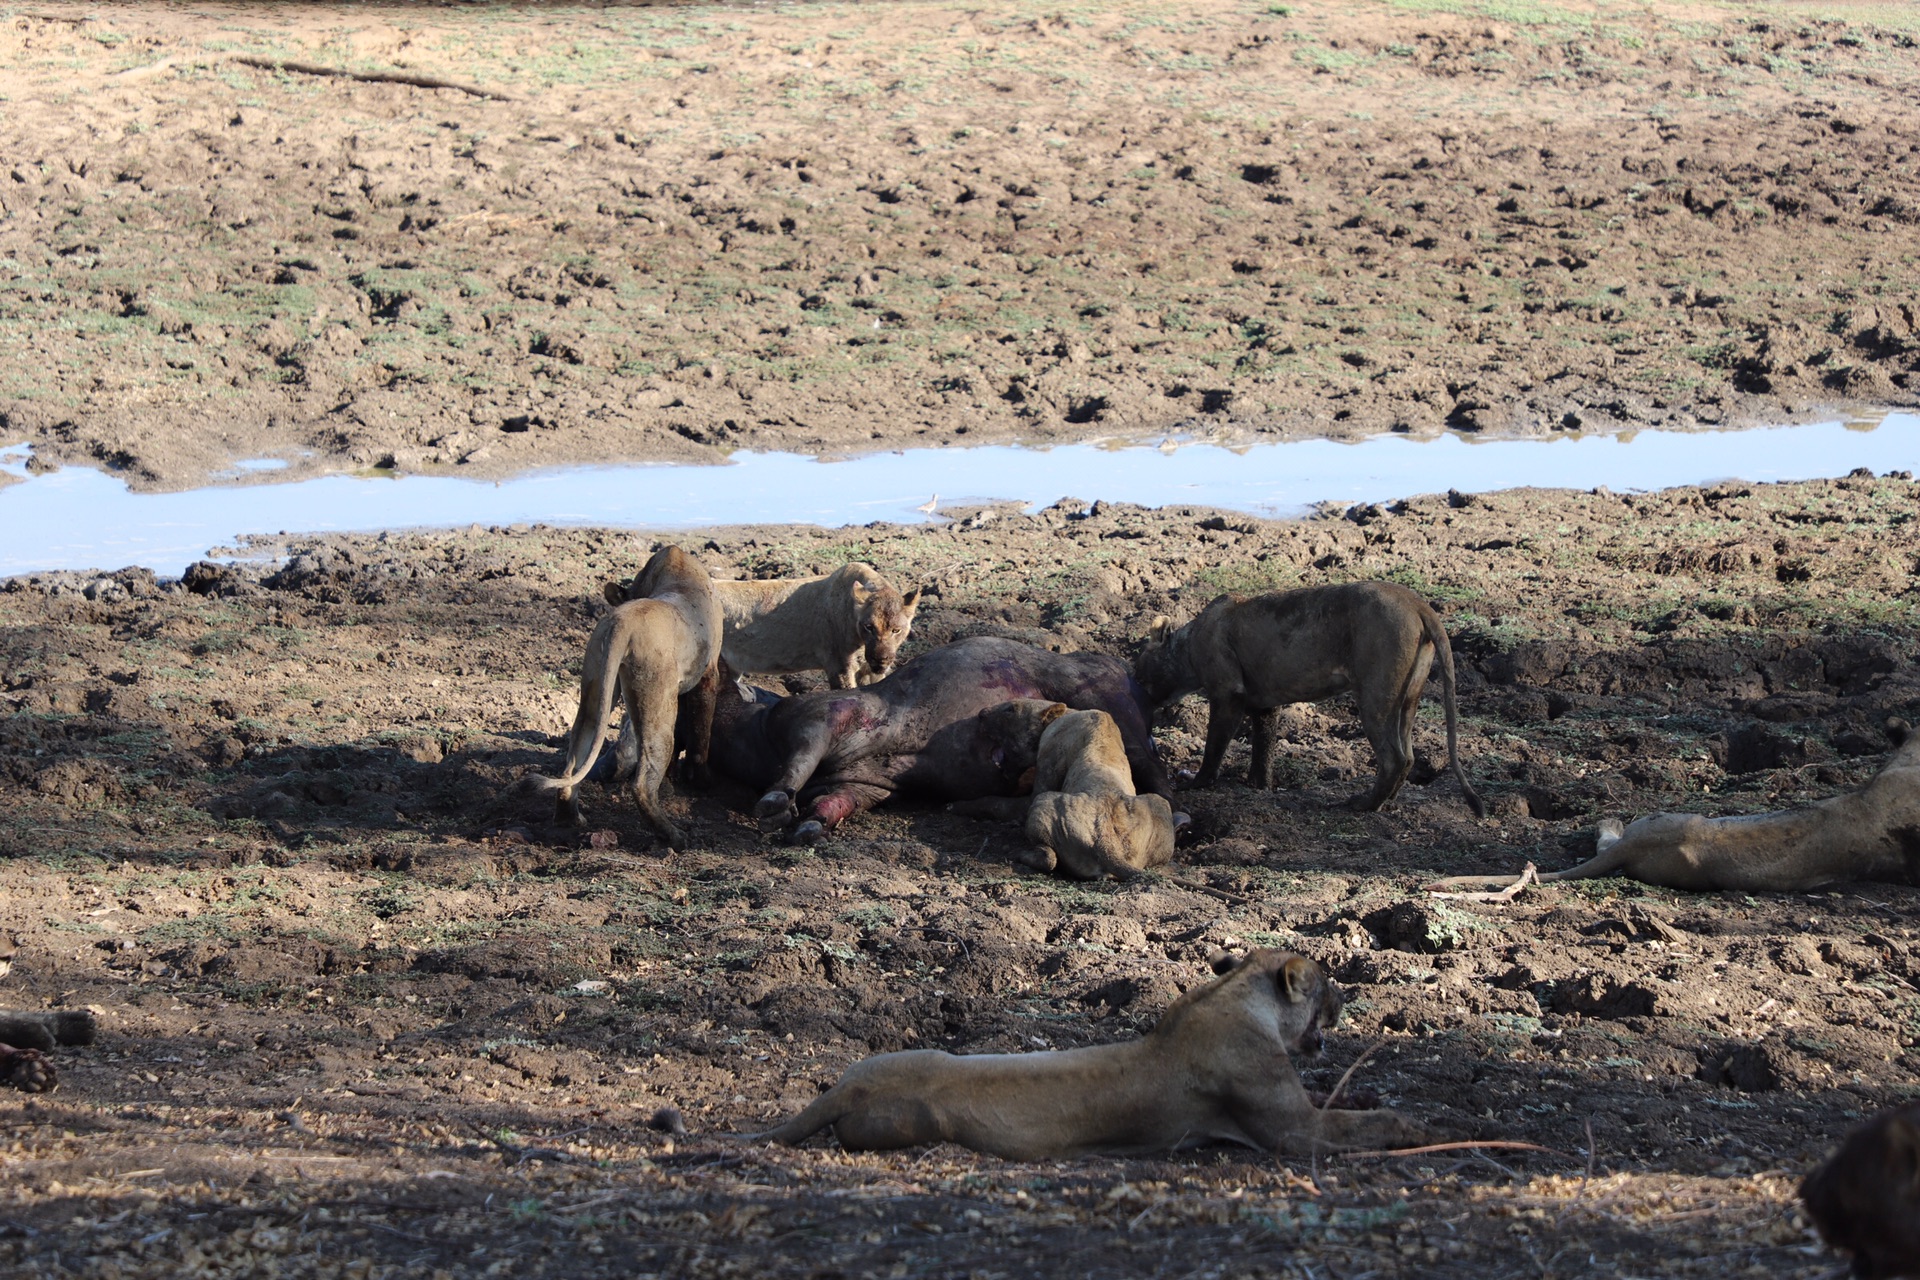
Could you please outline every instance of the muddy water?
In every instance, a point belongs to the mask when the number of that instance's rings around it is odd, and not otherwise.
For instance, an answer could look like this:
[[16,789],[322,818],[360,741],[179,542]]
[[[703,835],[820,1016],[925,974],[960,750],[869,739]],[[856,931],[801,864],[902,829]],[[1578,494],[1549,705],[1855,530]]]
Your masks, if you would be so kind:
[[785,453],[737,453],[726,466],[653,465],[555,470],[498,482],[378,473],[272,484],[277,459],[243,462],[234,483],[172,494],[134,494],[109,474],[80,467],[27,476],[24,446],[0,454],[0,468],[24,478],[0,490],[0,575],[138,564],[173,575],[217,545],[252,535],[527,522],[664,529],[756,522],[846,524],[934,520],[941,507],[1006,499],[1040,506],[1067,496],[1149,505],[1196,504],[1274,516],[1298,515],[1319,501],[1368,502],[1448,489],[1482,492],[1525,486],[1646,490],[1733,478],[1763,481],[1832,477],[1863,466],[1879,473],[1920,462],[1920,416],[1892,413],[1881,419],[1723,432],[1642,432],[1534,440],[1478,440],[1451,434],[1422,441],[1387,435],[1356,443],[1310,440],[1239,446],[1169,439],[1155,444],[1103,442],[1048,448],[922,449],[826,461]]

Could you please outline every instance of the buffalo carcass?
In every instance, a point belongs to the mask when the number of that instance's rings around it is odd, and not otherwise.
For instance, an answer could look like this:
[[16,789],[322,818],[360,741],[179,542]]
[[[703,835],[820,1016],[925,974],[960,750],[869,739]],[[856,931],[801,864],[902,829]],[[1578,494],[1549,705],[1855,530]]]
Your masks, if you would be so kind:
[[1003,638],[976,637],[941,646],[898,667],[889,677],[861,689],[824,691],[782,699],[763,692],[747,703],[724,692],[714,720],[711,764],[716,770],[765,790],[755,813],[770,831],[792,826],[798,840],[813,840],[851,816],[901,793],[951,800],[1017,794],[1026,789],[1049,704],[1106,711],[1119,727],[1137,790],[1169,794],[1150,739],[1145,698],[1124,661],[1104,655],[1056,653]]

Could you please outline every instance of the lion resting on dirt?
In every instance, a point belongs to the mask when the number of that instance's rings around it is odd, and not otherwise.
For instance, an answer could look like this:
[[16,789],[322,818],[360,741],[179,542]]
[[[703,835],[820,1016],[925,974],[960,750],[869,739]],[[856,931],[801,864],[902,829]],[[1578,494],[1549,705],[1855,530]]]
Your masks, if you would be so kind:
[[[1690,890],[1801,891],[1840,881],[1874,880],[1920,884],[1920,737],[1895,725],[1904,742],[1863,788],[1795,810],[1718,818],[1668,813],[1646,816],[1622,828],[1616,819],[1601,823],[1595,857],[1571,868],[1538,876],[1544,882],[1622,875],[1654,885]],[[1432,888],[1505,889],[1513,877],[1465,876],[1440,880]]]
[[1837,1152],[1803,1181],[1801,1196],[1827,1244],[1853,1254],[1853,1274],[1866,1280],[1890,1280],[1895,1277],[1920,1277],[1920,1101],[1882,1112],[1851,1132]]
[[1033,792],[1026,816],[1025,832],[1036,848],[1014,855],[1027,865],[1043,871],[1063,870],[1084,880],[1110,875],[1123,879],[1172,861],[1176,823],[1170,803],[1160,795],[1137,796],[1121,733],[1110,715],[1100,710],[1067,711],[1063,705],[1040,736]]
[[[916,588],[902,595],[869,564],[855,561],[819,578],[712,582],[725,621],[721,655],[738,676],[781,675],[823,669],[833,689],[851,689],[886,675],[909,634],[921,592]],[[606,587],[608,601],[616,605],[632,596],[617,583]]]
[[1249,783],[1272,786],[1272,756],[1278,710],[1289,703],[1321,700],[1351,690],[1377,761],[1373,790],[1352,800],[1355,809],[1378,810],[1395,796],[1413,762],[1412,729],[1423,686],[1437,658],[1446,723],[1449,766],[1476,816],[1485,816],[1487,806],[1469,784],[1458,761],[1455,672],[1449,641],[1437,614],[1413,592],[1393,584],[1374,582],[1316,587],[1246,598],[1226,594],[1212,601],[1193,621],[1175,630],[1161,617],[1135,663],[1135,675],[1156,709],[1194,691],[1205,691],[1210,707],[1204,756],[1195,783],[1212,785],[1231,741],[1248,715],[1254,716]]
[[676,723],[685,741],[689,776],[704,772],[717,688],[716,668],[722,628],[720,608],[703,565],[676,546],[657,551],[634,581],[631,596],[597,624],[588,641],[582,664],[579,708],[571,728],[562,778],[529,777],[524,784],[540,791],[556,791],[555,821],[566,826],[581,821],[574,789],[592,771],[618,690],[624,693],[628,719],[639,744],[638,768],[632,778],[633,795],[644,817],[672,847],[684,845],[686,834],[669,820],[660,806],[659,787],[676,753]]
[[1092,1153],[1133,1154],[1168,1152],[1215,1142],[1233,1142],[1270,1152],[1300,1155],[1416,1144],[1424,1137],[1415,1125],[1389,1110],[1336,1110],[1315,1106],[1290,1063],[1290,1054],[1319,1052],[1322,1028],[1336,1021],[1343,999],[1319,965],[1294,953],[1262,949],[1231,963],[1222,976],[1175,1001],[1148,1035],[1137,1040],[1063,1051],[959,1056],[929,1049],[865,1058],[792,1120],[752,1138],[797,1145],[829,1126],[848,1150],[884,1150],[944,1141],[1013,1160],[1061,1159]]

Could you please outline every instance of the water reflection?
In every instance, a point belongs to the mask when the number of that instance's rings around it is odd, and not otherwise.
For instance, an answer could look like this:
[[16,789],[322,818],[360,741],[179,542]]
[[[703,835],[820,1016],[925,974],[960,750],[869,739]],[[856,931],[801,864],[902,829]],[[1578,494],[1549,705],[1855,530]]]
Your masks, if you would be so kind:
[[1197,504],[1275,516],[1298,515],[1319,501],[1377,501],[1452,488],[1475,493],[1524,486],[1643,490],[1731,478],[1764,481],[1836,476],[1862,466],[1881,473],[1920,462],[1920,416],[1892,413],[1879,422],[1852,421],[1730,432],[1663,432],[1483,441],[1448,435],[1424,442],[1388,435],[1353,444],[1315,440],[1228,446],[1202,442],[910,450],[825,462],[790,454],[737,454],[723,466],[653,465],[564,469],[490,483],[437,476],[408,476],[395,480],[333,476],[296,482],[229,485],[171,494],[134,494],[109,474],[79,467],[26,476],[24,449],[0,445],[0,469],[26,478],[0,489],[0,575],[64,568],[115,568],[136,563],[173,575],[215,546],[245,535],[528,522],[663,529],[758,522],[842,525],[882,520],[910,523],[936,518],[927,508],[985,500],[1018,500],[1038,507],[1065,496],[1150,505]]

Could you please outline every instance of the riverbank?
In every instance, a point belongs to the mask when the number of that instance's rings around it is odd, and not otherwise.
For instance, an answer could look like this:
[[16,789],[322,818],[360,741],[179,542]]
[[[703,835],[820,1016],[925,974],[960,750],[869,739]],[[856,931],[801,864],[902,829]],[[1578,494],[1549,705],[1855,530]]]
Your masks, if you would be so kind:
[[[524,771],[552,767],[602,580],[629,573],[646,552],[629,534],[530,527],[316,539],[285,566],[206,567],[177,590],[138,574],[13,578],[1,593],[0,940],[14,939],[4,1003],[97,1007],[102,1043],[59,1055],[63,1089],[39,1102],[0,1095],[11,1142],[0,1262],[26,1276],[80,1266],[165,1277],[216,1264],[301,1275],[470,1273],[499,1263],[526,1275],[1027,1269],[1056,1258],[1089,1275],[1178,1270],[1280,1276],[1417,1266],[1423,1275],[1486,1277],[1575,1257],[1583,1274],[1823,1275],[1792,1204],[1795,1181],[1853,1121],[1920,1084],[1920,889],[1873,884],[1808,895],[1682,895],[1613,881],[1533,889],[1505,908],[1431,904],[1418,889],[1432,875],[1571,864],[1603,815],[1776,809],[1859,784],[1877,766],[1888,715],[1919,719],[1916,490],[1908,477],[1628,494],[1551,491],[1424,497],[1293,523],[1186,508],[978,509],[940,527],[718,528],[682,539],[718,571],[799,574],[861,558],[926,589],[915,648],[982,631],[1124,654],[1157,613],[1189,614],[1214,593],[1375,576],[1406,582],[1442,609],[1460,666],[1463,761],[1494,812],[1475,821],[1441,771],[1438,708],[1422,712],[1415,781],[1387,813],[1356,815],[1336,806],[1370,776],[1370,749],[1340,702],[1290,712],[1279,745],[1281,789],[1186,792],[1196,829],[1169,878],[1089,887],[1018,870],[1014,831],[910,805],[873,812],[812,851],[767,844],[737,787],[671,801],[697,832],[689,850],[661,851],[617,795],[587,787],[588,833],[559,832],[506,790]],[[918,1045],[982,1051],[1062,1047],[1133,1035],[1203,973],[1209,946],[1288,945],[1328,963],[1349,995],[1348,1019],[1308,1078],[1324,1088],[1377,1039],[1354,1081],[1453,1133],[1550,1147],[1379,1160],[1274,1161],[1235,1153],[1022,1166],[944,1149],[885,1156],[744,1148],[717,1138],[792,1111],[863,1054]],[[1159,733],[1171,767],[1196,764],[1205,710],[1185,703]],[[642,1122],[664,1103],[681,1108],[692,1136],[652,1134]]]
[[190,488],[248,458],[284,458],[292,476],[370,467],[491,477],[575,462],[715,459],[734,449],[819,453],[1193,430],[1272,438],[1738,425],[1842,416],[1846,405],[1912,406],[1920,181],[1907,155],[1917,25],[1907,6],[1852,6],[1842,21],[1797,5],[1147,2],[1048,11],[913,4],[547,9],[87,7],[51,1],[0,23],[0,146],[12,168],[0,181],[0,443],[28,440],[46,462],[107,465],[142,489]]

